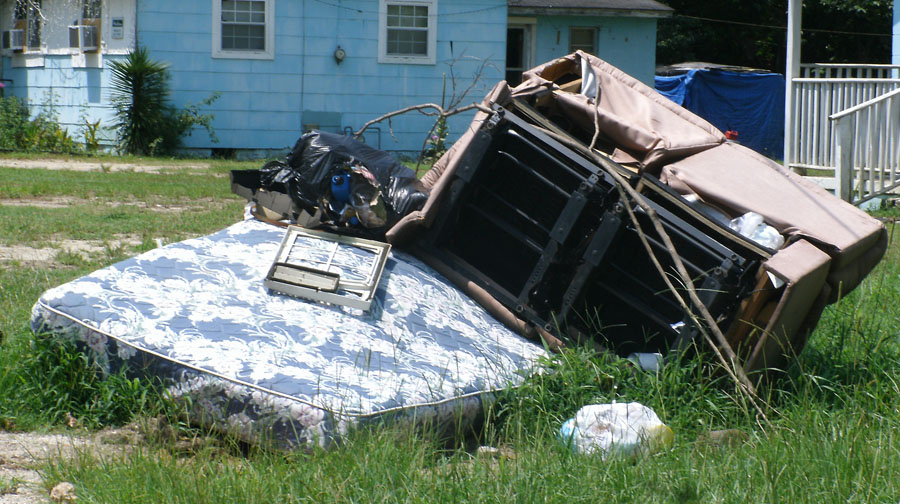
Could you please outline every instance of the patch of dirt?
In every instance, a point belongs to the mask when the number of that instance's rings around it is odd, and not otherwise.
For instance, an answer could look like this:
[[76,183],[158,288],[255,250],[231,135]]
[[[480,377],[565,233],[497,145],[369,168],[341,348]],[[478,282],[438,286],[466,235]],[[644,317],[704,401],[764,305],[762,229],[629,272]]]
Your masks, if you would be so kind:
[[0,166],[15,168],[38,169],[59,170],[111,172],[128,171],[146,173],[157,173],[169,169],[208,169],[211,164],[199,162],[187,164],[165,165],[118,163],[113,162],[109,163],[51,159],[21,160],[5,159],[0,161]]
[[29,206],[41,208],[64,208],[85,202],[89,202],[90,200],[76,198],[72,197],[56,196],[50,197],[36,197],[14,198],[0,198],[0,206],[13,206],[22,207]]
[[20,245],[12,245],[10,246],[0,246],[0,262],[10,262],[17,261],[26,264],[44,264],[49,263],[55,259],[58,250],[50,248],[37,248]]
[[17,262],[27,265],[53,266],[57,261],[58,255],[63,252],[80,255],[87,260],[92,255],[103,254],[109,249],[115,249],[142,245],[142,240],[136,235],[122,235],[107,241],[93,240],[75,240],[67,239],[54,241],[55,247],[34,247],[23,245],[0,246],[0,263],[7,262]]
[[[26,245],[0,245],[0,263],[17,262],[27,265],[47,267],[57,266],[58,253],[65,252],[77,254],[88,260],[93,255],[105,253],[108,248],[115,249],[140,245],[142,241],[138,235],[116,235],[107,240],[78,240],[50,238],[54,245],[49,247],[34,247]],[[44,197],[0,198],[0,206],[26,206],[42,208],[66,208],[77,205],[105,205],[109,207],[134,206],[147,211],[162,213],[178,213],[206,209],[213,205],[222,204],[222,200],[207,197],[173,204],[153,204],[143,201],[120,201],[80,198],[65,196]]]
[[62,458],[71,458],[80,453],[89,453],[99,457],[120,455],[126,453],[135,443],[140,442],[142,437],[135,425],[117,429],[109,429],[93,434],[45,434],[18,432],[0,432],[0,488],[5,489],[0,495],[0,504],[29,504],[49,502],[50,493],[43,485],[41,475],[36,469],[41,463]]
[[[216,437],[176,432],[165,418],[142,418],[120,428],[108,428],[92,433],[73,427],[72,431],[60,434],[48,434],[4,431],[0,422],[0,504],[29,504],[46,503],[53,500],[50,485],[58,491],[61,481],[44,481],[38,470],[42,464],[55,461],[70,460],[78,456],[89,456],[97,459],[116,460],[127,456],[139,447],[157,451],[163,456],[172,456],[187,459],[201,452],[220,454],[226,461],[234,456],[227,444]],[[74,492],[77,499],[78,487],[75,481]],[[70,426],[77,425],[75,418]]]
[[153,204],[143,201],[136,200],[132,201],[117,201],[82,198],[63,196],[48,196],[44,197],[0,198],[0,206],[32,207],[41,208],[67,208],[71,206],[101,204],[110,207],[133,206],[153,212],[166,213],[177,213],[189,210],[198,210],[207,208],[219,201],[213,198],[204,198],[191,200],[191,203],[167,204]]

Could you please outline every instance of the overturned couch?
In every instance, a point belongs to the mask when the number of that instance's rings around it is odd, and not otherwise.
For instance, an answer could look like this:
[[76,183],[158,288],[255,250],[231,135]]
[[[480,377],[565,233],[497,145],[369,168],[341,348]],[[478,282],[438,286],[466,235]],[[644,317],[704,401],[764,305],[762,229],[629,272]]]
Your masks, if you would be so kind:
[[[677,351],[698,339],[697,319],[686,312],[649,258],[653,254],[684,300],[688,291],[653,220],[660,222],[691,278],[697,294],[746,372],[783,367],[803,346],[826,306],[854,289],[883,256],[887,241],[883,224],[767,158],[727,139],[719,130],[608,63],[581,51],[525,72],[522,84],[512,89],[503,81],[490,92],[465,134],[422,180],[430,194],[422,209],[408,214],[386,233],[389,242],[406,246],[487,308],[495,317],[524,334],[556,345],[565,340],[590,339],[619,354]],[[783,244],[762,243],[733,230],[735,219],[754,215],[776,231]],[[641,195],[642,205],[625,194],[616,179],[623,180]]]

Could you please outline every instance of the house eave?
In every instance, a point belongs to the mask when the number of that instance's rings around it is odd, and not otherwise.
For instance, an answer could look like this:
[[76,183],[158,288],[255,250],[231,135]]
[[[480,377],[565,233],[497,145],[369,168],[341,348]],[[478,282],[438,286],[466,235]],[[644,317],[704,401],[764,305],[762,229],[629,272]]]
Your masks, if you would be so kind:
[[587,8],[547,7],[520,7],[508,6],[508,16],[585,16],[618,17],[661,18],[672,17],[673,10],[651,10],[629,9]]

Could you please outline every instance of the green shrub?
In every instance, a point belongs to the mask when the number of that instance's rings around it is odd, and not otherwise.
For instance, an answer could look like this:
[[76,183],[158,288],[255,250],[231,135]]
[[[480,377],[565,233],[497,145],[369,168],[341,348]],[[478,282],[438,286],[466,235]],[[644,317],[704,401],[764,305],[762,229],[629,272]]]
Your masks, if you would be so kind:
[[20,148],[22,132],[24,132],[27,124],[29,123],[29,114],[28,107],[17,97],[4,97],[0,99],[0,148],[7,150],[17,150]]
[[120,149],[127,153],[147,155],[172,154],[181,144],[181,138],[195,126],[202,126],[207,130],[213,142],[217,142],[211,123],[214,115],[200,113],[200,106],[208,106],[220,96],[216,92],[198,105],[188,104],[184,109],[178,110],[169,103],[169,79],[168,64],[152,60],[146,48],[140,47],[128,55],[124,61],[111,61],[113,95],[112,102],[115,112]]
[[84,148],[88,153],[93,153],[100,149],[100,141],[98,136],[101,121],[99,119],[92,122],[86,118],[82,118],[82,133],[84,141]]
[[71,153],[78,150],[78,146],[65,129],[60,126],[56,118],[49,112],[43,111],[32,119],[28,105],[18,97],[0,97],[0,149],[5,150],[32,151],[66,153]]

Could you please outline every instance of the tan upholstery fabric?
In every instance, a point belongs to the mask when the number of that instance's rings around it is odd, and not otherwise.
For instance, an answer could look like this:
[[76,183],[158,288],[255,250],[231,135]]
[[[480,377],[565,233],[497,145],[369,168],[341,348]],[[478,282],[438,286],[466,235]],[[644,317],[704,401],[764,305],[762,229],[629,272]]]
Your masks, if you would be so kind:
[[[467,130],[422,178],[422,182],[430,192],[425,204],[421,210],[412,212],[405,216],[386,233],[386,240],[395,245],[402,245],[408,242],[418,229],[429,226],[435,217],[441,200],[463,158],[460,154],[469,146],[481,125],[489,115],[479,110]],[[485,98],[482,104],[488,107],[495,103],[507,103],[510,99],[509,88],[505,81],[500,81]]]
[[598,116],[600,133],[640,163],[644,169],[653,171],[668,161],[725,143],[725,136],[708,122],[677,105],[654,90],[615,67],[591,55],[579,51],[568,56],[526,72],[523,76],[524,82],[512,91],[514,96],[524,96],[554,89],[553,81],[568,75],[580,77],[582,61],[590,64],[599,83],[600,89],[599,104],[595,107],[594,100],[578,93],[562,93],[556,96],[556,104],[571,120],[587,131],[593,131],[595,108]]
[[833,258],[833,268],[841,268],[854,261],[877,242],[884,229],[881,223],[859,209],[840,200],[815,184],[785,169],[780,165],[745,147],[732,143],[727,143],[664,166],[660,177],[662,181],[682,192],[687,191],[697,194],[705,201],[729,211],[735,216],[751,211],[761,214],[768,223],[787,236],[788,241],[804,238],[816,244]]

